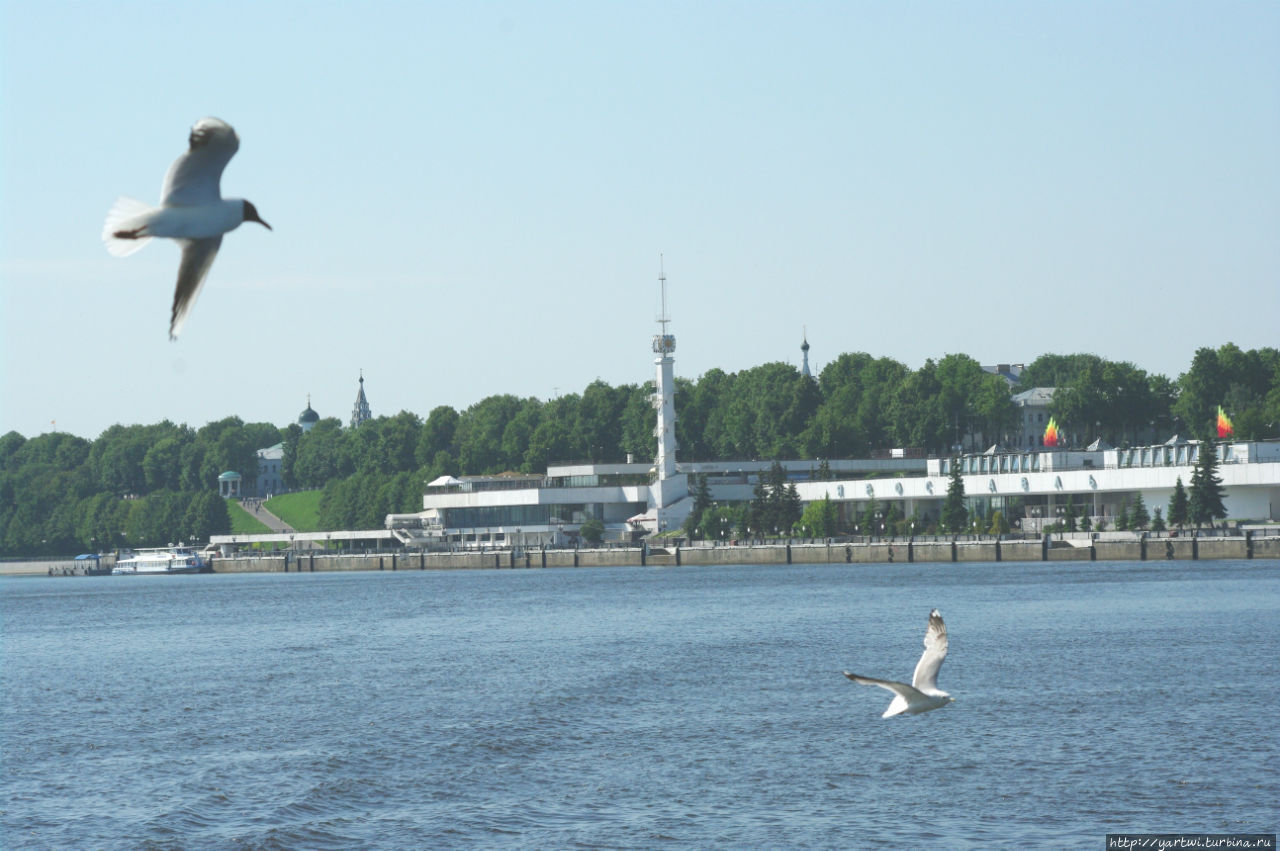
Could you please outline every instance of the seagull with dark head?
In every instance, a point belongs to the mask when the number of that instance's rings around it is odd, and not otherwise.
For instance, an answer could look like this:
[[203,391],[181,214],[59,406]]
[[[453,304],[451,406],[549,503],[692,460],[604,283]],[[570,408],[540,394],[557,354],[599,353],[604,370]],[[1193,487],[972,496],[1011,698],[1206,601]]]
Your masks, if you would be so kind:
[[937,688],[937,676],[948,649],[947,631],[940,612],[936,608],[931,611],[924,640],[925,650],[916,666],[911,684],[861,676],[845,671],[844,675],[856,683],[881,687],[894,692],[895,696],[881,717],[887,718],[902,714],[918,714],[942,707],[954,700],[947,693]]
[[108,252],[116,256],[128,256],[156,237],[175,239],[183,249],[171,314],[170,339],[176,339],[192,307],[220,246],[223,235],[245,222],[256,222],[270,229],[251,202],[241,199],[222,199],[220,189],[221,174],[240,145],[235,129],[221,119],[201,118],[191,129],[188,150],[173,163],[164,180],[160,207],[156,208],[127,197],[119,197],[108,215],[102,232]]

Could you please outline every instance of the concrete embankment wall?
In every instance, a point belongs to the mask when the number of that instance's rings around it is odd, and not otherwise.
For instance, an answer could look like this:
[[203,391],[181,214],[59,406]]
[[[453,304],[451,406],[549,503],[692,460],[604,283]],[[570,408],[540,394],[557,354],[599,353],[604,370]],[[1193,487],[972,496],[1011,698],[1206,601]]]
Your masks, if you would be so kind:
[[[311,554],[271,555],[213,559],[215,573],[432,570],[567,567],[836,563],[869,564],[904,562],[936,563],[989,562],[1280,559],[1280,536],[1193,537],[1159,538],[1122,537],[1092,538],[1086,535],[1068,538],[1002,540],[988,539],[864,541],[858,542],[674,548],[646,552],[636,549],[494,551],[482,552],[434,553],[401,552],[364,555]],[[0,563],[0,575],[83,575],[85,561],[65,560]]]
[[870,564],[905,562],[934,563],[1072,561],[1111,561],[1280,558],[1280,538],[1196,538],[1093,540],[946,540],[671,548],[644,553],[639,549],[531,550],[517,554],[507,551],[452,553],[407,553],[372,555],[300,555],[216,560],[215,572],[305,572],[367,570],[425,570],[563,567],[715,565],[835,563]]

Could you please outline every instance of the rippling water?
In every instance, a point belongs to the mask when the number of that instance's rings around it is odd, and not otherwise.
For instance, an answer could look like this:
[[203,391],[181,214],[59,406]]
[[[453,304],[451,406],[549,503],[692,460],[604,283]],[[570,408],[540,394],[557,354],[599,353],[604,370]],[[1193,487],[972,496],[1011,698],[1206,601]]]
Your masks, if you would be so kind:
[[[810,566],[9,579],[0,581],[4,846],[9,847],[652,847],[661,845],[847,847],[876,843],[960,847],[1022,842],[1098,849],[1106,832],[1277,830],[1276,686],[1280,679],[1280,563],[1261,562]],[[890,693],[847,682],[840,669],[909,680],[931,606],[946,616],[952,649],[938,681],[958,702],[927,715],[881,720]]]

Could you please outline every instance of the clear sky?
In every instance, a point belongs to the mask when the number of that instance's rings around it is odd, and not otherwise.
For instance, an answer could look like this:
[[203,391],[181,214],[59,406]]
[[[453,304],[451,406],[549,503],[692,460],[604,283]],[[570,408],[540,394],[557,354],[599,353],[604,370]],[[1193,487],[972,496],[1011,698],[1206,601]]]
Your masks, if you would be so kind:
[[[918,368],[926,359],[962,351],[984,363],[1029,362],[1041,354],[1089,351],[1176,378],[1201,345],[1280,346],[1280,2],[1025,3],[743,2],[69,3],[0,1],[0,432],[69,431],[92,439],[112,423],[206,422],[229,415],[287,425],[311,399],[320,415],[349,418],[361,368],[374,415],[471,404],[495,392],[547,398],[602,379],[614,385],[652,379],[659,255],[664,254],[679,376],[798,359],[806,325],[814,370],[843,351],[864,351]],[[162,178],[198,117],[229,120],[242,142],[222,181],[224,196],[250,198],[275,232],[250,224],[228,235],[179,341],[166,338],[179,249],[161,239],[129,258],[109,257],[99,239],[105,213],[120,193],[157,203]]]

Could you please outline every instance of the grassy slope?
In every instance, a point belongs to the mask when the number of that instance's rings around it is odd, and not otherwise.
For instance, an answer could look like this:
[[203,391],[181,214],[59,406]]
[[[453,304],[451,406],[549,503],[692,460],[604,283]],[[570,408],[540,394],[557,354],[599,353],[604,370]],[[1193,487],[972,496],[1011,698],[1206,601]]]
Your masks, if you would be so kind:
[[231,534],[250,534],[267,533],[271,531],[268,527],[242,508],[236,500],[226,499],[227,505],[231,521]]
[[273,497],[263,505],[266,509],[300,532],[310,532],[325,531],[320,528],[318,516],[321,491],[316,490],[288,494]]

